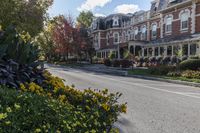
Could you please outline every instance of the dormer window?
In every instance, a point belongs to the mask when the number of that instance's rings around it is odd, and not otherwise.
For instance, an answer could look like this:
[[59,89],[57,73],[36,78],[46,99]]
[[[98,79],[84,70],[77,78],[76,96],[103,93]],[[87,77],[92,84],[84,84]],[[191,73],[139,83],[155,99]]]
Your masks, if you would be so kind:
[[119,24],[119,18],[118,17],[114,17],[113,20],[113,26],[118,26]]
[[169,0],[169,3],[172,3],[178,1],[176,0]]

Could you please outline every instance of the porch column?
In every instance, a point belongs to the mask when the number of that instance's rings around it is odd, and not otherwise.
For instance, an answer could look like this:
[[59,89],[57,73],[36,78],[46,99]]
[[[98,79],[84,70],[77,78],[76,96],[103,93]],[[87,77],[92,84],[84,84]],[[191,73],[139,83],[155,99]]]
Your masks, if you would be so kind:
[[183,45],[181,44],[179,45],[181,52],[181,58],[183,55]]
[[142,48],[142,57],[144,57],[144,48]]
[[152,56],[155,56],[155,47],[152,47]]
[[158,47],[158,56],[161,56],[160,49],[160,47]]
[[167,56],[167,46],[164,46],[164,56]]
[[134,50],[133,53],[135,57],[135,45],[133,46],[134,48]]
[[118,59],[120,59],[120,48],[118,43]]
[[172,44],[172,57],[174,54],[174,46]]

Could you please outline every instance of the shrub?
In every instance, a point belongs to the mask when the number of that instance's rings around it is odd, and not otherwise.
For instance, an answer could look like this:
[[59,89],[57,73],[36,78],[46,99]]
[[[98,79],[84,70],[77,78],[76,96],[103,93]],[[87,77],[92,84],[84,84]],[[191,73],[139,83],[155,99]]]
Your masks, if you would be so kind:
[[150,58],[146,57],[144,58],[144,62],[148,63],[149,59]]
[[161,64],[161,62],[163,59],[163,57],[161,56],[157,56],[156,59],[157,63]]
[[104,65],[107,66],[111,66],[111,62],[110,59],[104,59]]
[[176,64],[179,63],[179,58],[178,60],[177,56],[171,56],[171,60],[170,58],[172,64]]
[[150,57],[149,60],[150,63],[155,63],[156,61],[156,57]]
[[114,60],[113,63],[113,67],[120,67],[120,60]]
[[39,56],[39,50],[37,46],[31,42],[30,37],[26,34],[21,34],[17,33],[16,29],[12,27],[10,27],[2,34],[4,35],[0,36],[0,59],[4,59],[7,60],[11,59],[20,64],[24,65],[31,64],[36,61],[38,60]]
[[167,56],[162,59],[162,64],[165,65],[169,64],[170,60],[170,56]]
[[166,75],[172,77],[177,77],[181,76],[181,72],[177,71],[173,72],[170,72]]
[[200,59],[199,56],[190,56],[189,59]]
[[151,67],[149,68],[150,72],[150,74],[157,75],[167,75],[168,73],[176,70],[176,67],[174,66],[160,66],[158,67]]
[[[95,95],[94,91],[88,90],[84,92],[84,96],[82,100],[84,105],[78,106],[77,107],[67,103],[60,102],[59,99],[53,99],[46,96],[38,95],[31,93],[27,93],[29,92],[23,93],[9,88],[1,87],[0,90],[1,107],[0,110],[0,132],[13,132],[17,133],[24,132],[64,132],[68,133],[85,132],[104,132],[108,131],[108,126],[116,120],[115,115],[119,113],[119,112],[115,110],[120,108],[118,107],[120,106],[112,104],[116,99],[117,97],[108,95],[106,91],[99,93],[98,92],[99,96]],[[125,106],[123,106],[121,111],[125,111]],[[106,102],[111,102],[107,105]],[[107,98],[106,96],[111,96]],[[96,107],[98,104],[98,108]]]
[[6,85],[10,87],[20,88],[19,87],[20,83],[30,82],[34,82],[41,85],[44,78],[42,74],[44,70],[36,68],[38,64],[39,63],[35,63],[30,66],[25,65],[21,65],[17,63],[12,60],[7,60],[9,61],[1,61],[0,64],[0,84],[2,85]]
[[196,79],[200,79],[200,71],[186,70],[185,72],[184,70],[181,74],[182,77]]
[[185,55],[181,57],[181,61],[184,61],[188,59],[188,56]]
[[121,63],[120,63],[123,69],[124,68],[128,68],[132,65],[131,61],[127,60],[121,60]]
[[200,67],[200,59],[188,59],[190,60],[186,60],[182,62],[181,62],[179,66],[181,70],[198,70]]

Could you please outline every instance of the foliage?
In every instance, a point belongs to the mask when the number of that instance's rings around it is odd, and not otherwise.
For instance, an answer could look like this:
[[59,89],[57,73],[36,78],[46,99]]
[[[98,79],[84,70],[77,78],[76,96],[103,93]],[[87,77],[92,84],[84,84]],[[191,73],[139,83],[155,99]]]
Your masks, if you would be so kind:
[[108,58],[109,56],[109,59],[113,60],[116,56],[114,51],[112,51],[110,52]]
[[113,67],[120,67],[120,63],[121,65],[120,60],[113,60],[112,65],[113,63]]
[[189,59],[200,59],[199,56],[190,56]]
[[54,57],[55,53],[55,45],[53,39],[53,31],[55,24],[54,20],[49,20],[46,24],[44,29],[43,27],[43,30],[36,38],[37,45],[40,46],[41,51],[43,56],[44,56],[47,61],[51,60]]
[[155,75],[167,75],[168,73],[176,70],[176,67],[174,66],[167,66],[161,65],[163,66],[155,67],[151,67],[149,68],[150,72],[150,74]]
[[25,64],[29,64],[29,65],[37,61],[39,57],[39,51],[37,46],[36,46],[31,42],[30,41],[30,36],[29,36],[26,34],[18,34],[15,28],[14,27],[10,27],[2,34],[4,35],[0,36],[0,59],[4,59],[7,60],[12,59],[16,62],[23,65]]
[[0,21],[0,25],[2,25],[3,29],[4,29],[11,25],[15,25],[18,31],[21,32],[25,31],[29,33],[31,36],[35,36],[42,30],[45,19],[46,19],[48,7],[52,5],[53,0],[5,0],[0,0],[1,6],[0,16],[1,20]]
[[200,66],[200,59],[189,59],[187,60],[186,60],[182,62],[181,62],[179,66],[181,70],[199,70]]
[[176,56],[171,56],[171,60],[170,58],[172,64],[176,64],[180,63],[180,59]]
[[149,60],[150,63],[155,63],[156,61],[156,57],[150,57]]
[[88,11],[84,11],[80,12],[79,16],[77,18],[78,25],[79,25],[83,28],[89,28],[91,25],[93,20],[93,16],[94,17],[92,12]]
[[128,68],[132,65],[131,61],[124,59],[125,60],[121,60],[120,63],[122,68]]
[[0,84],[2,85],[6,85],[12,87],[18,88],[20,85],[20,83],[30,82],[34,82],[38,84],[42,84],[42,82],[44,79],[44,77],[42,75],[43,70],[38,69],[35,67],[39,64],[36,63],[31,66],[23,65],[21,65],[17,63],[12,60],[7,60],[9,61],[1,61],[0,64]]
[[184,61],[188,59],[189,58],[185,55],[181,57],[181,61]]
[[112,64],[110,59],[104,59],[104,65],[107,66],[111,66]]
[[[30,92],[35,93],[39,95],[46,95],[52,98],[57,99],[64,104],[68,103],[72,105],[81,111],[84,112],[90,116],[90,117],[86,119],[90,120],[83,123],[85,123],[87,128],[92,130],[93,129],[98,132],[102,132],[107,130],[111,128],[112,124],[117,121],[117,116],[118,118],[119,113],[126,112],[126,105],[124,104],[118,104],[118,100],[121,96],[123,94],[119,93],[114,94],[112,93],[108,93],[107,89],[101,91],[99,90],[94,91],[90,89],[87,89],[83,91],[81,91],[69,86],[65,86],[63,82],[60,78],[52,76],[47,72],[45,72],[44,75],[47,79],[43,82],[42,86],[38,86],[37,84],[33,83],[29,83],[21,84],[21,90],[25,92]],[[80,129],[84,132],[84,127],[82,127],[78,129]]]
[[162,61],[162,64],[165,65],[169,64],[170,60],[170,56],[165,56]]
[[167,76],[172,77],[177,77],[181,76],[181,72],[177,71],[173,71],[175,72],[169,72],[167,75]]
[[187,70],[185,72],[184,70],[181,74],[182,77],[194,79],[200,79],[200,72],[199,71]]

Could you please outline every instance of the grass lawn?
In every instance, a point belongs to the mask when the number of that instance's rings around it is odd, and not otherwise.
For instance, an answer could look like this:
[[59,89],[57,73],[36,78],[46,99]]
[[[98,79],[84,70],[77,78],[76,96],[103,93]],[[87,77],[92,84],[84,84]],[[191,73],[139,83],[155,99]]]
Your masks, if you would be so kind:
[[173,77],[162,75],[153,75],[151,74],[149,69],[132,69],[134,70],[129,70],[128,73],[130,75],[137,75],[148,76],[160,78],[168,79],[175,80],[186,81],[191,82],[200,83],[200,79],[194,79],[183,77]]

